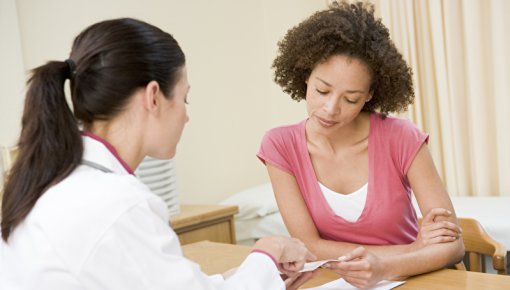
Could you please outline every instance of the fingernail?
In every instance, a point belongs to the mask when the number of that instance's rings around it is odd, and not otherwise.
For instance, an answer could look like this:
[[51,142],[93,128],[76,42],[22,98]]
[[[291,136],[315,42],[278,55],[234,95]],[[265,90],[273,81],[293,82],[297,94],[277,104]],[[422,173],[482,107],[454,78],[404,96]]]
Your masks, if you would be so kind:
[[341,256],[337,259],[340,261],[345,261],[347,259],[346,256]]

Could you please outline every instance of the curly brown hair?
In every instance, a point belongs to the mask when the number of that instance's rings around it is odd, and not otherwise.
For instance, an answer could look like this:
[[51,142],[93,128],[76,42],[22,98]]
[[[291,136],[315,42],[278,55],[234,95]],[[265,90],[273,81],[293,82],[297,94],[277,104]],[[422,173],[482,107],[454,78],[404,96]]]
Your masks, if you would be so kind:
[[374,9],[373,5],[361,2],[351,4],[344,2],[333,2],[327,10],[317,12],[296,26],[290,29],[284,37],[278,44],[278,53],[272,65],[275,70],[275,82],[281,86],[293,99],[299,101],[306,98],[306,81],[315,67],[334,55],[347,55],[360,60],[366,64],[372,73],[372,82],[371,89],[373,93],[372,99],[364,105],[363,111],[371,111],[379,110],[383,116],[391,112],[404,112],[414,100],[414,92],[412,80],[412,71],[390,38],[388,29],[382,24],[381,20],[374,17]]

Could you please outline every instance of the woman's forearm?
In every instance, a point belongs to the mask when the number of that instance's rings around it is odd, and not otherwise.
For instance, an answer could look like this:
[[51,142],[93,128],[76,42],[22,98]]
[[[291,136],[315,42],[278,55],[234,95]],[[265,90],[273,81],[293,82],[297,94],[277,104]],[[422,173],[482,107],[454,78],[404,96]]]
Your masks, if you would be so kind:
[[385,245],[381,246],[365,245],[319,239],[316,240],[308,240],[304,242],[310,250],[320,259],[336,259],[350,252],[360,246],[364,247],[382,260],[389,272],[385,275],[387,279],[394,279],[400,277],[407,277],[436,270],[459,262],[464,255],[464,247],[461,239],[451,242],[438,244],[434,244],[423,247],[417,247],[412,244],[402,245]]
[[320,259],[335,259],[342,256],[360,246],[364,247],[376,255],[380,257],[399,255],[404,254],[408,252],[413,250],[412,244],[404,245],[366,245],[343,242],[319,239],[309,240],[304,240],[307,247]]
[[452,265],[461,261],[464,255],[464,246],[462,240],[459,239],[455,241],[447,243],[434,244],[412,251],[395,255],[388,255],[380,258],[385,263],[384,267],[386,270],[385,279],[391,279],[395,280],[432,271],[443,268],[449,265]]

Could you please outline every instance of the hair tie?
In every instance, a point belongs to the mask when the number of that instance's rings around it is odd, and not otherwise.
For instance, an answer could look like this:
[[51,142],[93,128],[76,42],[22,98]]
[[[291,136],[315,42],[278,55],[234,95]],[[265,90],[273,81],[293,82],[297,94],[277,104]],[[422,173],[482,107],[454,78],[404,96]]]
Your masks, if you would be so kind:
[[67,65],[68,69],[67,73],[67,77],[68,79],[72,79],[75,76],[76,72],[76,66],[73,60],[69,59],[67,59],[64,61]]

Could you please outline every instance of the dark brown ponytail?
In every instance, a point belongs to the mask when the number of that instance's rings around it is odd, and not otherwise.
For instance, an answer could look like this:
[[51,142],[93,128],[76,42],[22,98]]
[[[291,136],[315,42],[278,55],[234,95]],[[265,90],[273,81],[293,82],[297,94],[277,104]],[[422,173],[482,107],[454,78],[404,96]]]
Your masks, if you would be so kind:
[[[133,92],[153,81],[157,81],[165,96],[170,99],[179,74],[185,63],[185,57],[176,40],[169,34],[152,25],[135,19],[124,18],[104,21],[91,25],[75,38],[69,61],[63,62],[50,62],[33,70],[26,97],[23,115],[18,157],[11,169],[5,185],[2,206],[1,232],[3,240],[7,242],[11,233],[28,215],[41,195],[51,186],[59,182],[70,174],[81,162],[83,147],[78,125],[88,128],[95,120],[110,120],[125,108]],[[73,112],[69,109],[64,92],[64,83],[67,78],[71,79],[70,84]]]
[[3,239],[7,240],[12,229],[22,221],[30,211],[38,199],[51,184],[59,181],[68,175],[80,162],[83,149],[79,130],[74,117],[66,101],[64,90],[64,84],[69,72],[69,68],[66,62],[50,62],[33,70],[32,75],[28,82],[29,87],[26,96],[22,121],[22,129],[18,145],[19,151],[17,159],[10,171],[5,187],[5,191],[2,204],[2,215],[1,226]]

